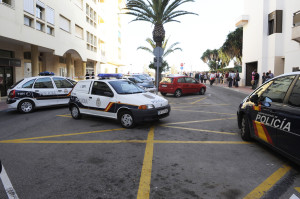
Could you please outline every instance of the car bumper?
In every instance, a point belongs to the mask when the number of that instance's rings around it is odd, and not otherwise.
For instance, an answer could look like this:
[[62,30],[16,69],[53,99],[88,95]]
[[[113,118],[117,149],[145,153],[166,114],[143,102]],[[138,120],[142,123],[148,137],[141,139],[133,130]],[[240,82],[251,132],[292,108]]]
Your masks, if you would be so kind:
[[[164,118],[168,116],[169,116],[171,109],[170,105],[168,105],[166,106],[154,109],[145,110],[133,109],[131,110],[135,121],[136,122],[150,121]],[[167,110],[167,112],[159,115],[158,112],[163,110]]]
[[8,108],[12,108],[16,109],[18,104],[17,101],[18,100],[12,99],[7,98],[6,103],[8,104]]

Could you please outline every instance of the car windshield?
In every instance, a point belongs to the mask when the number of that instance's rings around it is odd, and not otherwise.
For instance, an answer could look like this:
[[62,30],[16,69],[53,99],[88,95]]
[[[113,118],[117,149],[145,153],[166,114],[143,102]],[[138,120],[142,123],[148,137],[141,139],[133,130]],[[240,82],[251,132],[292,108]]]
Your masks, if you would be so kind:
[[134,75],[137,77],[142,80],[147,80],[147,78],[143,75]]
[[134,82],[128,81],[110,81],[109,83],[114,89],[118,94],[131,94],[140,93],[144,93],[145,91],[133,83]]
[[144,82],[140,79],[136,77],[129,77],[128,79],[133,82],[136,83],[142,83]]
[[12,89],[18,85],[18,84],[24,80],[25,79],[21,79],[21,80],[17,82],[10,87],[10,89]]

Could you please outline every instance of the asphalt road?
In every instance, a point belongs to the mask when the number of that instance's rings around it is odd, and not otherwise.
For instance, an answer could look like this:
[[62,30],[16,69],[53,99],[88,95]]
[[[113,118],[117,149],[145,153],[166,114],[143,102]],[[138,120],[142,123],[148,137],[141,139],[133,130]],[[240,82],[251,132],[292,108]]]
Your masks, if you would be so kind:
[[[247,95],[219,87],[208,87],[207,93],[203,96],[199,95],[190,95],[177,98],[170,95],[166,96],[170,103],[172,108],[170,116],[157,122],[143,123],[130,130],[121,128],[117,121],[95,117],[86,116],[79,120],[72,119],[66,107],[42,109],[30,114],[20,114],[15,111],[0,111],[0,158],[3,164],[10,183],[18,197],[23,199],[58,198],[121,198],[157,199],[162,198],[178,199],[187,198],[289,198],[293,195],[300,198],[300,177],[299,167],[280,155],[257,142],[244,142],[240,137],[236,119],[236,113],[239,103]],[[8,198],[7,194],[3,185],[10,187],[2,172],[0,184],[0,198]]]

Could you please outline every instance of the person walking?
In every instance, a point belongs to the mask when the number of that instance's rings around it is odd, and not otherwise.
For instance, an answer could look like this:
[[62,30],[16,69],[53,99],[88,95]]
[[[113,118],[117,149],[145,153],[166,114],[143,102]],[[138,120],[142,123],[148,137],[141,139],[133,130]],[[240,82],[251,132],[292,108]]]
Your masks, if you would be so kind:
[[200,76],[199,72],[196,72],[195,74],[195,78],[199,83],[199,76]]
[[262,83],[265,83],[267,79],[266,73],[264,72],[263,71],[262,79]]
[[90,78],[94,79],[95,77],[95,75],[93,71],[91,76],[93,76]]
[[240,72],[236,71],[234,79],[235,81],[235,87],[239,87],[238,82],[239,84],[240,78],[239,73]]
[[210,86],[212,86],[215,81],[216,77],[216,76],[215,72],[212,72],[210,76]]
[[90,77],[90,76],[88,72],[87,72],[85,76],[86,80],[91,78]]
[[200,76],[200,80],[202,84],[204,80],[204,73],[202,72],[203,73],[199,74]]
[[228,83],[229,88],[231,88],[233,83],[233,78],[234,80],[235,75],[234,71],[230,71],[229,76],[228,74],[228,79],[229,85]]
[[206,76],[208,76],[207,73],[204,73],[204,82],[206,85],[206,81],[208,77]]
[[254,79],[254,83],[253,90],[257,88],[259,80],[259,73],[258,75],[257,71],[255,71]]
[[252,78],[251,79],[252,89],[254,89],[255,80],[254,79],[256,71],[257,70],[253,70],[253,72],[251,74]]

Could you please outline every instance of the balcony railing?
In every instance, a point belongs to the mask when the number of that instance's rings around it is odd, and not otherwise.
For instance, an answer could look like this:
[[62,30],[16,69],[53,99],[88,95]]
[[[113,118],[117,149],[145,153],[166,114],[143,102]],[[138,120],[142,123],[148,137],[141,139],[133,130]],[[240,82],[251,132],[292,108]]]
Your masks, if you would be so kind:
[[295,11],[293,18],[293,23],[294,27],[299,26],[300,26],[300,10],[296,12]]

